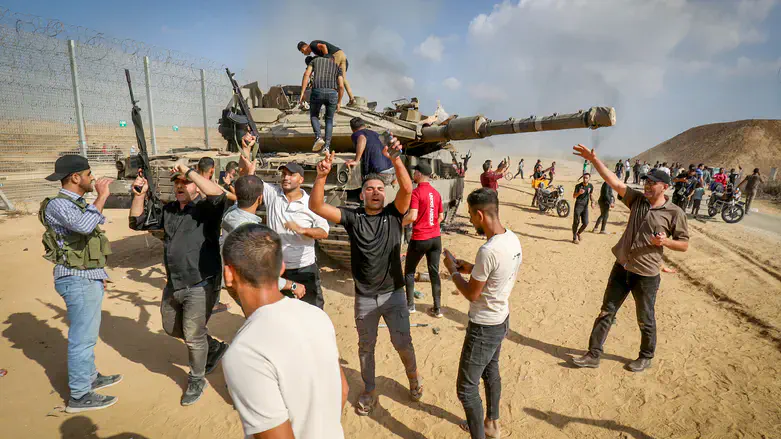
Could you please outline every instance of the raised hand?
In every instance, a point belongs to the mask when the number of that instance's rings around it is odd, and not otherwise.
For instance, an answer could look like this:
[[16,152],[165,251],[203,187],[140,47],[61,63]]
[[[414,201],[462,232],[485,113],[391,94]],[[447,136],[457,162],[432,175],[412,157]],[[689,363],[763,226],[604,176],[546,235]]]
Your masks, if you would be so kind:
[[98,197],[102,197],[107,198],[110,194],[109,186],[113,179],[106,177],[102,177],[95,182],[95,188]]
[[594,162],[597,158],[596,153],[594,149],[590,149],[582,144],[579,144],[573,147],[573,154],[581,157],[590,162]]
[[131,187],[134,195],[138,196],[142,196],[146,194],[149,188],[148,182],[146,178],[144,178],[139,172],[139,174],[134,181]]
[[325,177],[330,173],[335,155],[333,151],[327,154],[326,154],[322,161],[319,162],[317,166],[317,173],[318,177]]

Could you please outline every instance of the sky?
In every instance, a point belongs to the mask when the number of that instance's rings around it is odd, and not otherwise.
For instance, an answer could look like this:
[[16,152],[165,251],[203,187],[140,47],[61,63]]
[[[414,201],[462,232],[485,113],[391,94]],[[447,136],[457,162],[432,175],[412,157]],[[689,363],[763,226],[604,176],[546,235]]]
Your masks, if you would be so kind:
[[496,137],[483,141],[508,154],[565,154],[574,143],[585,143],[610,156],[631,156],[697,125],[753,118],[781,119],[781,0],[523,0],[510,2],[451,0],[363,1],[359,9],[349,0],[251,1],[226,2],[186,1],[40,1],[0,0],[2,6],[16,12],[40,16],[208,59],[240,71],[247,82],[257,80],[262,86],[300,83],[305,58],[294,47],[299,40],[324,39],[344,49],[351,64],[347,74],[355,93],[386,107],[394,99],[418,96],[423,114],[432,114],[439,100],[447,113],[465,116],[479,113],[496,120],[572,112],[598,105],[615,106],[618,125],[593,132],[585,130]]

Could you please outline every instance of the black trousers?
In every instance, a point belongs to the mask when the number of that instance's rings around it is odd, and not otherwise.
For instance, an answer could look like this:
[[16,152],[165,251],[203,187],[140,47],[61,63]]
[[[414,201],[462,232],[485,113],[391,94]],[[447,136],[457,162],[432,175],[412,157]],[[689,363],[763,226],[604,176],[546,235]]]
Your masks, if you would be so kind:
[[626,184],[630,176],[631,172],[632,171],[626,171],[624,178],[624,183]]
[[589,352],[598,357],[602,354],[604,344],[617,312],[631,291],[635,302],[637,319],[641,334],[641,343],[639,356],[645,358],[653,358],[656,344],[655,307],[655,301],[660,282],[660,275],[650,276],[643,276],[627,271],[620,264],[615,263],[608,280],[600,313],[595,321],[589,340]]
[[306,292],[301,300],[318,307],[324,309],[324,302],[320,282],[319,270],[316,264],[312,264],[308,266],[295,269],[286,269],[283,274],[282,278],[304,285]]
[[[580,205],[576,204],[574,208],[574,214],[572,230],[573,232],[573,239],[583,232],[586,228],[589,222],[588,209],[588,204]],[[578,226],[582,223],[582,225]]]
[[594,230],[595,230],[599,227],[601,222],[601,231],[605,231],[609,215],[610,205],[606,203],[600,202],[598,203],[600,210],[600,215],[595,223]]
[[635,184],[639,184],[639,172],[635,171],[634,174],[634,182]]
[[457,378],[457,395],[464,408],[471,439],[485,439],[484,424],[484,413],[479,390],[479,382],[482,377],[487,401],[486,405],[487,418],[493,420],[499,420],[499,405],[501,397],[501,380],[499,364],[502,342],[509,330],[509,318],[499,325],[480,325],[469,321],[467,328],[459,365],[459,370]]
[[427,266],[431,284],[434,307],[436,310],[440,310],[441,304],[441,281],[439,277],[439,264],[442,251],[441,237],[437,237],[426,240],[410,240],[405,263],[405,283],[408,308],[414,306],[414,278],[416,268],[421,259],[425,256],[427,261]]

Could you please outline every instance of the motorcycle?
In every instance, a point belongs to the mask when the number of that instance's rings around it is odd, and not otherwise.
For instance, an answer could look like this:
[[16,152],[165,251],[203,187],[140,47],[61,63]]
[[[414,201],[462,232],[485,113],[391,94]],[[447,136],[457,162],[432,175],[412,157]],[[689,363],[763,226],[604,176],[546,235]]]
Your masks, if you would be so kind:
[[548,190],[542,184],[538,190],[538,206],[541,213],[545,213],[555,208],[557,214],[561,217],[567,217],[570,212],[570,205],[568,201],[563,199],[564,189],[560,184],[555,190]]
[[708,216],[713,217],[720,213],[723,220],[727,223],[731,224],[736,223],[742,220],[745,214],[745,203],[740,200],[740,194],[733,194],[730,200],[724,200],[720,192],[715,192],[710,196],[714,201],[709,203],[708,208]]

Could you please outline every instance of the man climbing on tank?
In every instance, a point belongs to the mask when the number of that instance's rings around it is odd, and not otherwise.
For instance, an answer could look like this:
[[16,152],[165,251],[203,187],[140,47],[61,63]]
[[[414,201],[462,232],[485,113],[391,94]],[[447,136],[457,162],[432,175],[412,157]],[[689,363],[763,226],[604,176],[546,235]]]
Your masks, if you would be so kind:
[[309,55],[313,53],[317,56],[324,57],[329,57],[333,59],[336,64],[340,67],[344,78],[344,86],[349,98],[348,106],[355,105],[355,100],[350,85],[346,78],[346,73],[349,67],[349,63],[343,50],[332,44],[322,40],[313,40],[308,45],[305,41],[300,41],[297,46],[298,50],[305,55]]
[[[311,89],[309,101],[310,107],[309,111],[311,124],[315,136],[315,140],[312,151],[317,152],[322,151],[326,156],[330,150],[334,121],[334,114],[340,110],[344,87],[344,81],[343,70],[336,64],[332,58],[319,57],[307,57],[307,67],[304,73],[302,80],[299,104],[304,104],[306,88],[310,85],[310,80],[313,74],[314,78],[311,82]],[[325,139],[321,138],[320,110],[325,105]]]

